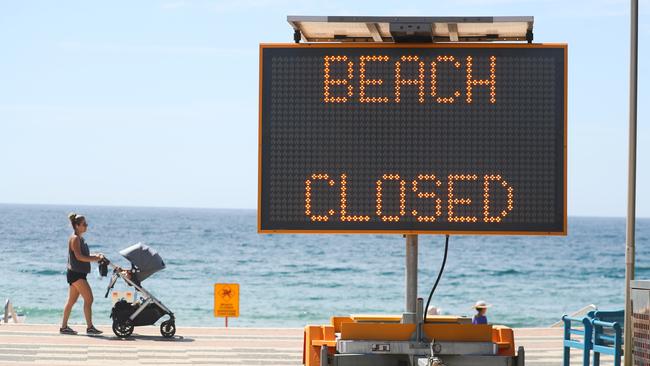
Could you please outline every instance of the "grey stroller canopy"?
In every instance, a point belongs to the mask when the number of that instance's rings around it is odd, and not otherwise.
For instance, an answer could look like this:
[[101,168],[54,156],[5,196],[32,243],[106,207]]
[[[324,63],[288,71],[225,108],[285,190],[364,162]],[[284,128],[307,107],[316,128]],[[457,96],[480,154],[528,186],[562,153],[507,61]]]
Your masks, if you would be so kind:
[[128,260],[137,271],[137,279],[139,283],[153,274],[165,268],[165,264],[159,254],[152,248],[142,243],[138,243],[120,251],[120,254]]

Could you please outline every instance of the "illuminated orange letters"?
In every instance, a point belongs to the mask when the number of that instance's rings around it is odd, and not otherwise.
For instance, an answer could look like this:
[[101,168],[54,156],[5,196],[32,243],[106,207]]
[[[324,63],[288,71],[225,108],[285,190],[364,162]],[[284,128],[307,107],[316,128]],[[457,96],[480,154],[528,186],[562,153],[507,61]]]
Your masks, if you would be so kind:
[[[384,174],[381,179],[376,181],[376,205],[377,209],[376,214],[380,217],[382,221],[394,221],[396,222],[400,220],[400,217],[405,215],[405,199],[406,183],[404,180],[400,180],[400,176],[397,174]],[[400,210],[399,215],[383,215],[382,212],[382,183],[386,180],[394,180],[399,181],[400,187],[400,195],[399,193],[400,201]]]
[[495,73],[496,67],[496,56],[490,56],[490,75],[488,79],[481,79],[479,80],[473,79],[472,73],[473,59],[471,56],[467,56],[466,61],[466,101],[468,104],[472,104],[472,87],[477,85],[484,86],[489,86],[490,94],[490,103],[494,104],[496,101],[496,77]]
[[[324,64],[323,73],[323,102],[328,103],[347,103],[354,95],[354,62],[346,55],[330,55],[323,57]],[[394,102],[400,104],[404,86],[417,86],[418,102],[422,105],[425,101],[425,61],[420,56],[412,55],[403,55],[394,63]],[[489,76],[485,79],[475,79],[473,66],[476,60],[471,56],[467,56],[465,60],[466,71],[465,75],[466,103],[472,105],[474,89],[479,86],[486,86],[489,90],[489,103],[496,104],[496,56],[492,55],[487,60],[489,64]],[[379,78],[367,79],[367,62],[388,62],[390,58],[385,55],[364,55],[359,57],[359,103],[389,103],[389,96],[367,96],[369,86],[380,86],[385,84],[386,80]],[[451,96],[438,96],[439,72],[439,63],[451,63],[456,70],[460,70],[462,66],[461,62],[453,55],[440,55],[430,62],[431,80],[431,95],[437,103],[446,104],[454,104],[461,95],[461,90],[455,90]],[[339,79],[331,77],[332,63],[343,63],[347,68],[347,77]],[[411,79],[404,79],[403,74],[403,67],[408,63],[415,63],[418,75]],[[336,86],[343,86],[346,92],[335,95],[332,90]]]
[[[431,62],[431,73],[432,77],[431,84],[431,96],[436,98],[437,90],[437,62],[451,62],[456,69],[460,69],[461,63],[455,60],[454,56],[438,56],[436,61]],[[449,104],[454,103],[455,99],[454,97],[458,98],[461,95],[460,90],[456,90],[453,94],[455,96],[443,97],[437,97],[436,100],[439,103]]]
[[434,182],[435,186],[439,187],[443,184],[432,174],[419,174],[416,180],[412,180],[412,188],[413,192],[417,192],[417,198],[435,198],[435,214],[430,216],[424,216],[418,215],[417,209],[412,210],[412,215],[416,217],[417,221],[422,222],[432,222],[436,220],[436,217],[442,216],[441,205],[441,199],[433,192],[418,192],[418,181],[430,181]]
[[[350,81],[353,77],[353,62],[351,61],[347,62],[348,70],[348,79],[332,79],[330,75],[330,70],[331,62],[345,62],[349,58],[346,56],[325,56],[324,59],[324,101],[330,103],[346,103],[349,97],[353,97],[353,87]],[[347,96],[331,96],[330,87],[336,85],[347,86]]]
[[[386,173],[379,177],[375,182],[376,202],[376,215],[382,222],[399,222],[406,214],[406,182],[397,173]],[[487,174],[483,177],[483,223],[499,223],[514,209],[514,189],[500,174]],[[455,207],[459,205],[471,205],[473,201],[470,197],[456,197],[455,189],[457,183],[462,181],[467,182],[479,180],[477,174],[449,174],[447,182],[447,195],[448,203],[447,218],[449,222],[468,223],[474,223],[480,220],[475,216],[458,216],[455,212]],[[419,222],[435,222],[442,214],[442,197],[434,191],[424,193],[419,186],[420,182],[428,181],[433,183],[436,189],[442,187],[442,182],[433,174],[419,174],[412,182],[412,191],[418,199],[432,199],[435,211],[430,215],[423,215],[413,208],[410,213]],[[325,212],[315,213],[312,205],[313,201],[313,185],[318,181],[322,181],[332,188],[336,183],[327,173],[314,173],[304,181],[305,193],[305,214],[312,222],[328,222],[337,212],[331,208]],[[340,220],[344,222],[367,222],[372,219],[369,215],[349,215],[347,209],[347,174],[343,172],[340,176]],[[385,184],[390,181],[395,181],[399,186],[399,212],[392,215],[386,214],[383,209],[383,204],[385,196]],[[503,209],[494,214],[490,211],[496,206],[491,200],[491,192],[493,183],[498,183],[505,191],[505,197],[506,201]]]
[[334,186],[335,184],[334,180],[330,180],[328,174],[320,173],[316,173],[311,175],[311,179],[307,179],[305,182],[305,214],[310,217],[311,221],[328,221],[330,216],[334,215],[335,211],[331,209],[328,211],[328,215],[312,215],[311,199],[312,193],[312,180],[325,180],[330,186]]
[[[503,180],[500,175],[484,175],[484,192],[483,196],[484,198],[484,222],[500,222],[502,218],[506,216],[508,212],[512,211],[514,202],[514,189],[509,185],[507,181]],[[502,186],[506,190],[507,194],[506,199],[506,209],[501,211],[499,215],[493,216],[490,215],[490,181],[500,181]]]
[[386,96],[380,97],[366,97],[366,86],[371,85],[383,85],[383,79],[366,79],[366,61],[379,62],[387,62],[390,58],[387,56],[361,56],[359,62],[359,92],[360,102],[365,103],[386,103],[390,100]]
[[370,216],[354,215],[347,215],[347,176],[344,172],[341,176],[340,202],[341,216],[341,221],[354,221],[352,222],[360,221],[364,222],[365,221],[370,221]]
[[448,175],[448,222],[476,222],[477,218],[474,216],[455,216],[454,211],[454,206],[460,204],[466,205],[470,205],[472,201],[470,198],[454,198],[454,182],[457,181],[469,180],[467,181],[477,180],[477,175],[471,174],[462,174],[460,175],[457,174],[453,175]]
[[398,103],[400,102],[400,90],[402,85],[418,85],[418,97],[419,103],[424,103],[424,62],[417,60],[419,60],[418,56],[402,56],[401,59],[402,62],[418,62],[418,71],[418,75],[417,79],[402,79],[401,72],[401,64],[399,60],[395,64],[395,102]]

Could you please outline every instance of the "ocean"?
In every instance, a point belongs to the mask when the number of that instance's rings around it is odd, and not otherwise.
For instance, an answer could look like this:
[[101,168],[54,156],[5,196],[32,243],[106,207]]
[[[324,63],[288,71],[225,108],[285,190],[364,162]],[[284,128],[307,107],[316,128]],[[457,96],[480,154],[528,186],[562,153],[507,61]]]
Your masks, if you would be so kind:
[[[327,323],[330,316],[366,313],[400,314],[404,306],[404,273],[405,239],[399,235],[261,235],[256,233],[256,211],[249,210],[23,205],[0,205],[0,299],[10,298],[18,309],[26,314],[28,323],[59,323],[68,288],[65,277],[68,236],[71,230],[67,217],[68,212],[75,211],[87,216],[90,228],[85,236],[92,252],[102,252],[110,259],[124,266],[129,263],[117,253],[135,242],[144,242],[157,250],[166,262],[167,268],[144,281],[143,285],[175,312],[178,326],[223,326],[224,320],[213,316],[213,284],[218,283],[239,283],[241,294],[240,317],[228,320],[231,327],[301,327],[307,324]],[[490,322],[516,327],[549,326],[560,318],[589,304],[595,304],[601,309],[622,309],[624,300],[625,218],[593,218],[571,217],[567,237],[495,236],[452,236],[446,269],[432,301],[445,314],[472,315],[471,306],[479,299],[493,304],[488,313]],[[419,235],[419,296],[426,298],[438,272],[444,250],[444,235]],[[94,321],[98,324],[110,324],[110,298],[103,298],[109,278],[101,278],[94,263],[88,280],[94,292]],[[650,218],[637,221],[637,279],[650,279]],[[72,312],[71,324],[83,323],[81,298]]]

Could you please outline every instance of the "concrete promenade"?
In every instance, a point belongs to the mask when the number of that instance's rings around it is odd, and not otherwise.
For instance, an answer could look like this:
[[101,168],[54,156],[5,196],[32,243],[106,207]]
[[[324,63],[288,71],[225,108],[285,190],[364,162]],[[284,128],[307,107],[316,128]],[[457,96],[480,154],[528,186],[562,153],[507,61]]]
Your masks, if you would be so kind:
[[[277,329],[271,328],[216,328],[184,327],[178,329],[176,338],[168,340],[160,336],[158,327],[144,327],[136,328],[134,336],[126,340],[117,339],[107,325],[98,327],[105,332],[102,336],[90,337],[80,332],[78,336],[59,335],[57,325],[25,325],[1,324],[0,329],[0,365],[120,365],[302,365],[302,329],[294,328]],[[562,328],[529,328],[515,330],[516,346],[523,345],[526,351],[526,364],[537,366],[562,365]],[[572,353],[572,365],[581,365],[581,353],[575,349]],[[602,365],[612,365],[611,358],[604,356]],[[72,326],[78,331],[86,330],[83,326]]]

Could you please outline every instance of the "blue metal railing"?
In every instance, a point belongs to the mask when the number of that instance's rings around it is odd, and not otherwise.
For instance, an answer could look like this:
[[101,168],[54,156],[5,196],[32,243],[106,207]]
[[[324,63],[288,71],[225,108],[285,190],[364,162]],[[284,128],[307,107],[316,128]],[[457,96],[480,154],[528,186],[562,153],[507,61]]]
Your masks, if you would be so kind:
[[593,345],[592,349],[594,353],[594,366],[600,366],[600,354],[614,355],[614,366],[620,366],[622,353],[623,337],[622,333],[624,321],[624,310],[616,311],[595,311],[592,322],[594,330]]
[[[623,340],[622,335],[623,328],[624,311],[595,311],[589,312],[587,316],[583,318],[574,318],[566,316],[561,317],[564,323],[564,345],[563,366],[570,366],[570,349],[574,348],[583,350],[583,366],[589,366],[591,351],[594,351],[594,366],[600,366],[600,354],[614,355],[614,366],[620,366],[622,351]],[[582,328],[573,328],[574,323],[581,323]],[[583,340],[572,338],[572,335],[581,336]]]
[[[583,352],[583,366],[589,366],[590,362],[590,352],[593,345],[592,341],[593,331],[593,326],[589,317],[579,318],[573,318],[565,315],[561,318],[564,323],[563,358],[563,366],[570,366],[570,348],[581,349]],[[582,323],[582,329],[577,328],[573,328],[573,323]],[[581,336],[583,340],[577,340],[571,336],[574,335]]]

